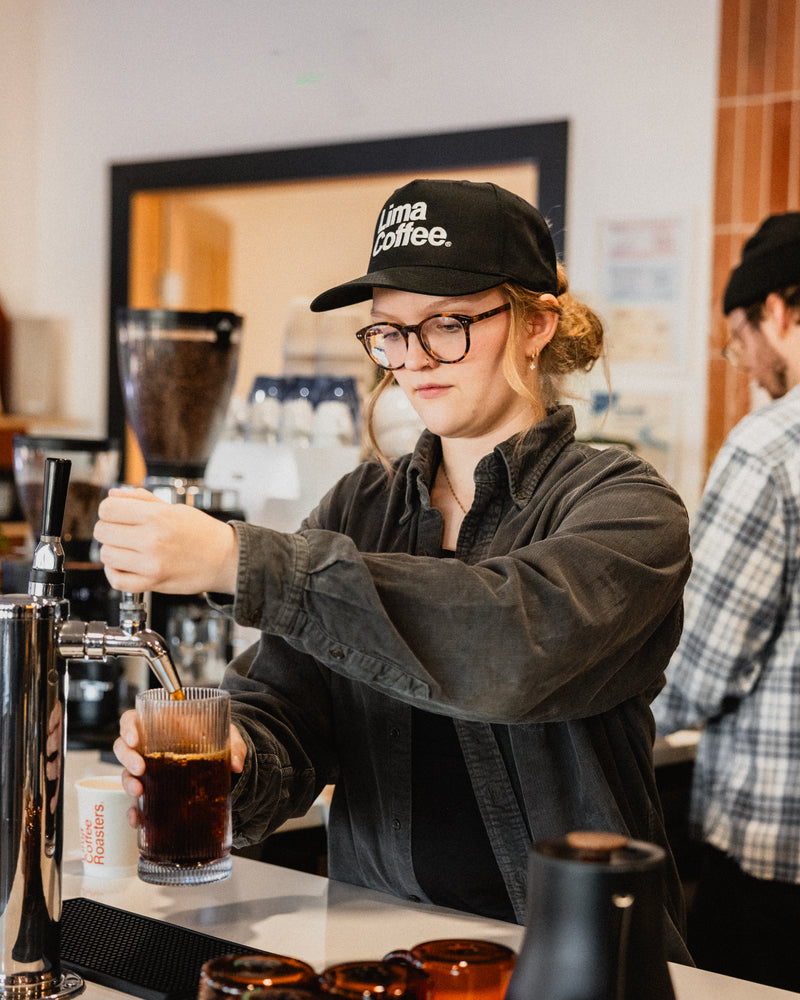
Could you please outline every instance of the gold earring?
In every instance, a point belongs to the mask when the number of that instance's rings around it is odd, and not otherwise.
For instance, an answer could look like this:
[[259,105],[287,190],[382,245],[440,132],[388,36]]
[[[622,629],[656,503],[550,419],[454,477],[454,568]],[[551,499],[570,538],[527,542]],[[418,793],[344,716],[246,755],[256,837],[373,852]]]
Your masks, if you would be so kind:
[[534,371],[536,368],[536,360],[537,356],[535,352],[528,358],[527,357],[529,370]]

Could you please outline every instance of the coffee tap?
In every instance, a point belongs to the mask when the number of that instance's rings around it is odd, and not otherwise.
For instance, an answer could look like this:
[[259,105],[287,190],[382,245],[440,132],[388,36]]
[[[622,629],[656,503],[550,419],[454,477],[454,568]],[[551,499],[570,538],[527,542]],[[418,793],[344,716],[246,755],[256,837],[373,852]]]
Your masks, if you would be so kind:
[[70,620],[64,585],[64,556],[61,537],[71,462],[67,459],[47,458],[45,465],[44,498],[41,536],[33,557],[27,593],[0,596],[0,784],[0,999],[31,1000],[72,996],[84,987],[79,975],[61,971],[59,941],[63,823],[63,763],[66,750],[66,696],[68,660],[72,658],[102,659],[108,656],[144,656],[157,678],[174,699],[183,698],[182,686],[161,636],[147,628],[141,595],[125,595],[120,626]]
[[145,658],[159,682],[175,700],[184,700],[181,683],[164,641],[160,635],[146,627],[146,609],[142,594],[124,593],[120,606],[120,625],[113,628],[102,622],[84,622],[69,620],[63,623],[58,631],[58,648],[61,655],[68,659],[104,659],[109,656],[141,655]]

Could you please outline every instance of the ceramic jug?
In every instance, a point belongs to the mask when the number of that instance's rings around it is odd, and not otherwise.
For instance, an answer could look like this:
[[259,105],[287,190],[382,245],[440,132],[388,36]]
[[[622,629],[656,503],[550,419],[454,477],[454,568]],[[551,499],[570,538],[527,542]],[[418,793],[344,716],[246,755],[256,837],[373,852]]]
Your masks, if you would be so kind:
[[666,960],[663,934],[662,877],[665,852],[655,845],[608,833],[576,832],[563,837],[534,844],[530,853],[526,931],[505,1000],[675,1000]]

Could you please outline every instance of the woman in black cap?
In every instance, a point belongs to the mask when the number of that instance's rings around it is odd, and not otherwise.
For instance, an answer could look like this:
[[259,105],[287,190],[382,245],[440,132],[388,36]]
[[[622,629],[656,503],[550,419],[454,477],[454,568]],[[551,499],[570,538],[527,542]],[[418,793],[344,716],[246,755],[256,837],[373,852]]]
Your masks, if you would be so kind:
[[[656,472],[628,449],[597,450],[575,441],[573,408],[559,403],[561,378],[589,367],[602,355],[602,326],[595,315],[569,295],[546,222],[528,202],[492,184],[419,180],[396,190],[379,215],[366,274],[319,295],[311,309],[324,310],[372,298],[372,323],[356,334],[375,363],[405,391],[426,426],[413,453],[391,463],[368,460],[334,486],[294,535],[236,522],[228,526],[191,508],[154,501],[146,492],[115,494],[102,503],[96,534],[111,585],[125,591],[232,592],[231,612],[240,624],[261,628],[261,642],[233,661],[223,683],[233,694],[236,843],[257,842],[291,816],[304,813],[325,784],[335,783],[329,826],[329,873],[333,878],[519,923],[525,918],[527,855],[530,842],[580,829],[612,831],[667,847],[652,763],[653,724],[649,706],[680,634],[683,586],[689,571],[688,520],[680,498]],[[683,901],[672,861],[665,875],[666,932],[670,958],[688,960],[680,937]],[[128,713],[116,748],[131,795],[141,791],[135,718]]]

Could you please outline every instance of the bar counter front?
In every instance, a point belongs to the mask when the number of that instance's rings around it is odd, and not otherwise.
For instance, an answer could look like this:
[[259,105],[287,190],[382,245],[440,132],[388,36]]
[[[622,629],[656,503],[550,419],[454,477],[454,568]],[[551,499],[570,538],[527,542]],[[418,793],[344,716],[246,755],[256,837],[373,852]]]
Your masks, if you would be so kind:
[[[119,772],[117,765],[101,761],[97,751],[69,750],[66,756],[64,802],[63,900],[88,900],[262,951],[300,958],[319,972],[331,964],[354,960],[378,960],[391,950],[407,949],[423,941],[441,938],[478,938],[504,944],[518,952],[524,933],[523,927],[411,901],[242,857],[235,857],[231,879],[205,886],[167,887],[143,884],[136,876],[113,880],[82,875],[75,782],[79,777]],[[800,995],[695,969],[671,964],[670,969],[677,1000],[774,1000]],[[124,993],[86,978],[85,1000],[118,1000]]]

